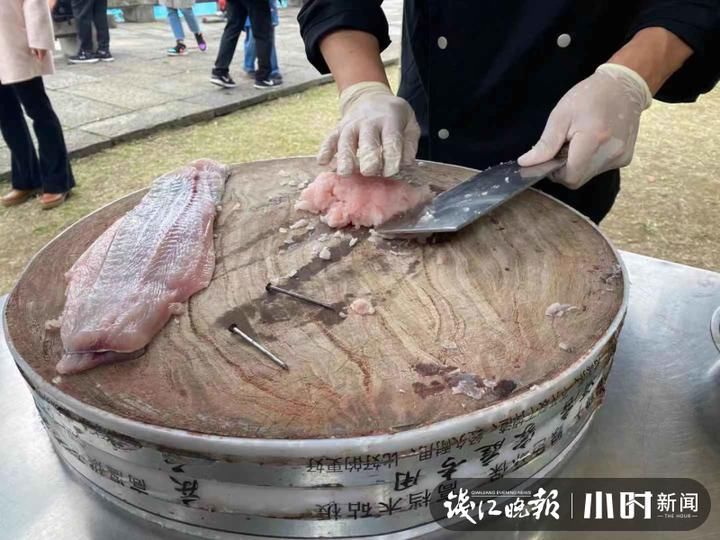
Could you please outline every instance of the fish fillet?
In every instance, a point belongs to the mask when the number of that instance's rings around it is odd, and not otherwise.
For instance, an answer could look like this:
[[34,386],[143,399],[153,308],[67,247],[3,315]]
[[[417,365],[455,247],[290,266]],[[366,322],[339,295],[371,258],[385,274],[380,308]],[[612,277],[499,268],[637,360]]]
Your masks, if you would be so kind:
[[365,177],[361,175],[341,176],[331,172],[323,172],[307,187],[302,191],[296,209],[324,215],[323,219],[330,227],[341,228],[351,224],[368,227],[377,226],[431,198],[432,194],[428,186],[414,186],[403,181],[381,177]]
[[80,257],[67,274],[66,302],[62,318],[61,336],[65,353],[55,368],[62,374],[77,373],[104,363],[137,357],[169,320],[191,296],[209,285],[214,269],[213,222],[223,195],[228,172],[224,166],[209,160],[201,160],[157,179],[137,206],[110,226]]

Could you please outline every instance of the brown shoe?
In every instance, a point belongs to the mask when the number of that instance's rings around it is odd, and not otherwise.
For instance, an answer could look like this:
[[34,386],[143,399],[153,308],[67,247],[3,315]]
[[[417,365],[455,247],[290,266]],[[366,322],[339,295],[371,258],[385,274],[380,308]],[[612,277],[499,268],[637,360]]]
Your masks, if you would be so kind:
[[21,204],[25,202],[38,192],[38,190],[25,190],[13,189],[5,195],[0,198],[0,204],[4,207],[9,207]]
[[44,193],[40,196],[39,201],[41,206],[43,210],[47,210],[55,208],[59,206],[64,203],[68,195],[67,191],[66,193],[54,194]]

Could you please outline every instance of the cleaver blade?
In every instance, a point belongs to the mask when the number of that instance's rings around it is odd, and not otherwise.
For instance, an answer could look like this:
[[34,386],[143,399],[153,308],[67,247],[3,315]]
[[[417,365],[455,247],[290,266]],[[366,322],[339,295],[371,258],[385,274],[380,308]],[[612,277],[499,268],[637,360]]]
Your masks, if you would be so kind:
[[497,165],[475,174],[467,180],[439,194],[429,202],[391,220],[375,229],[381,235],[404,235],[408,236],[447,232],[455,232],[465,227],[510,199],[564,166],[567,161],[563,155],[549,161],[530,167],[521,167],[514,161]]

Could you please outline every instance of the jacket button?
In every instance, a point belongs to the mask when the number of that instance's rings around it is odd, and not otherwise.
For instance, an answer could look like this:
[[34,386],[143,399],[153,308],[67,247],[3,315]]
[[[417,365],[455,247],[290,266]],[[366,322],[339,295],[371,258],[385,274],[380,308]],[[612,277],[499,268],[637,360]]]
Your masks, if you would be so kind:
[[563,33],[557,37],[557,43],[558,47],[563,48],[565,48],[569,46],[572,40],[571,36],[567,33]]
[[438,131],[438,137],[443,140],[448,139],[450,135],[449,131],[447,129],[443,128]]
[[440,36],[437,41],[438,47],[443,50],[447,48],[448,42],[446,37],[442,36]]

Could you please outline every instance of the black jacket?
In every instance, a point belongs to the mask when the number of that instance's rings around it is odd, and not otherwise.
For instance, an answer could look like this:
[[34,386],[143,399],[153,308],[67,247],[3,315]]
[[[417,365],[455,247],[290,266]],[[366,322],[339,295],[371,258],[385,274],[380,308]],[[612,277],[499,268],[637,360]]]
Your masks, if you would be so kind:
[[[404,7],[400,94],[413,106],[422,129],[419,154],[421,158],[479,168],[518,157],[538,140],[552,108],[573,85],[592,74],[596,67],[605,62],[641,28],[663,26],[684,40],[694,51],[694,55],[663,87],[656,97],[669,101],[691,101],[712,88],[720,77],[720,0],[611,0],[590,2],[573,0],[509,0],[486,2],[475,0],[405,0]],[[329,72],[318,44],[329,31],[346,28],[365,31],[376,36],[382,49],[389,45],[388,25],[379,0],[307,0],[298,16],[308,58],[321,73]],[[611,204],[618,187],[610,186],[603,196]],[[448,138],[438,137],[440,130],[447,130]]]

